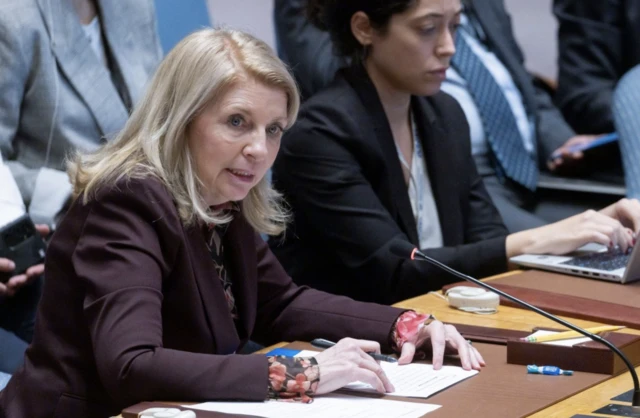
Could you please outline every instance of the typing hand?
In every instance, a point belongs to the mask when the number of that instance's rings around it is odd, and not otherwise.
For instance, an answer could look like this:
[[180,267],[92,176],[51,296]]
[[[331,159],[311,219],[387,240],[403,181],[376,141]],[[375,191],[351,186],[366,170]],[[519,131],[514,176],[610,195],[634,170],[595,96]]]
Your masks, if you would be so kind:
[[367,383],[381,393],[393,392],[395,389],[380,366],[367,352],[380,353],[380,345],[376,342],[346,338],[337,342],[336,345],[316,355],[321,378],[316,393],[318,394],[329,393],[355,381]]
[[626,227],[632,230],[634,237],[634,245],[635,243],[635,236],[640,230],[640,201],[637,199],[633,199],[624,198],[600,211],[603,214],[619,221]]
[[611,247],[618,246],[620,250],[624,252],[633,245],[633,232],[614,217],[593,210],[589,210],[582,213],[552,224],[527,231],[530,235],[528,239],[529,244],[524,247],[522,253],[546,254],[566,254],[588,243],[597,243]]
[[468,370],[479,370],[486,364],[480,353],[464,339],[453,325],[447,324],[434,320],[429,325],[422,327],[412,340],[405,342],[402,346],[399,360],[399,364],[406,364],[411,362],[418,351],[419,355],[423,356],[425,352],[431,351],[433,368],[438,371],[442,366],[445,353],[450,354],[458,354],[463,369]]
[[[0,283],[0,295],[13,296],[24,286],[32,282],[36,278],[44,273],[44,264],[38,264],[30,267],[22,274],[11,277],[6,283]],[[15,268],[15,264],[11,260],[4,258],[0,258],[0,272],[11,273]],[[49,234],[50,230],[47,225],[37,224],[35,226],[37,231],[44,237]]]

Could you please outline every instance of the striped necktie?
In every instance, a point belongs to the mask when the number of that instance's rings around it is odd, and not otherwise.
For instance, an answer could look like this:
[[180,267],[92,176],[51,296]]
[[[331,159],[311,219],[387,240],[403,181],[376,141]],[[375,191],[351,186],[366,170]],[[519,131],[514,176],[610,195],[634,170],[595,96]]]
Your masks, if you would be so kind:
[[534,157],[525,150],[522,136],[518,128],[514,114],[502,90],[490,72],[481,60],[472,50],[462,33],[458,33],[455,43],[456,47],[456,52],[452,59],[452,65],[467,82],[467,87],[476,104],[481,116],[483,125],[488,142],[496,158],[498,172],[532,191],[536,189],[539,172]]

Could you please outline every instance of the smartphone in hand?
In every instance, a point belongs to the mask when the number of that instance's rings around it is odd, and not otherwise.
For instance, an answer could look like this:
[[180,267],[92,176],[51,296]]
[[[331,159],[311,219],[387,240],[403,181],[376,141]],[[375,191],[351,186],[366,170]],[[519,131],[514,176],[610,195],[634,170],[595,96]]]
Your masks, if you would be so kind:
[[24,273],[29,267],[42,263],[44,259],[46,246],[42,238],[35,228],[34,224],[29,216],[26,214],[14,221],[0,228],[0,258],[6,258],[12,260],[16,266],[14,271],[8,273],[0,272],[0,282],[4,283],[8,281],[10,277]]

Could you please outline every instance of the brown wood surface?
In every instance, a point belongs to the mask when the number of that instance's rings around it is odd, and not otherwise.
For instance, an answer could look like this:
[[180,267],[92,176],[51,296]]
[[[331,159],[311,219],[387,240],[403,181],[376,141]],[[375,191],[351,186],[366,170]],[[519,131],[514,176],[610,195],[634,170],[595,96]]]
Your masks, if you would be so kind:
[[523,272],[511,278],[497,278],[493,280],[494,284],[504,283],[513,286],[543,291],[552,291],[560,295],[569,296],[575,296],[594,301],[599,301],[636,309],[640,309],[640,281],[624,284],[608,281],[568,275],[531,269]]
[[[497,278],[492,283],[496,288],[554,314],[589,320],[598,321],[640,329],[640,281],[624,285],[613,282],[579,277],[536,270],[530,270],[516,276]],[[519,307],[513,302],[501,297],[501,303],[507,306]],[[468,286],[476,286],[463,281],[444,287],[447,288],[461,285]]]
[[[421,312],[431,312],[439,319],[446,322],[528,331],[535,327],[559,328],[558,324],[530,311],[500,305],[498,313],[491,315],[480,315],[463,312],[448,306],[447,302],[435,294],[428,294],[401,302],[395,305],[403,308],[414,309]],[[629,373],[624,373],[614,378],[609,379],[586,390],[530,415],[531,418],[567,418],[577,414],[586,414],[596,416],[605,416],[591,413],[595,410],[610,403],[619,403],[609,399],[633,388],[632,381]],[[591,327],[608,324],[603,322],[598,322],[564,317],[580,327]],[[497,280],[522,273],[519,270],[485,279],[487,281]],[[640,331],[633,329],[624,329],[625,333],[640,335]],[[469,411],[468,416],[480,416]],[[640,374],[640,366],[635,369]],[[429,417],[435,417],[432,413]]]
[[[503,345],[476,344],[483,354],[489,365],[480,375],[463,382],[448,390],[429,398],[426,402],[442,404],[443,408],[427,415],[428,418],[473,416],[478,418],[487,417],[519,417],[518,412],[505,409],[513,401],[530,404],[533,398],[542,396],[549,403],[553,403],[554,393],[542,384],[538,393],[523,393],[519,378],[535,384],[534,378],[544,383],[549,382],[555,384],[572,377],[527,375],[522,373],[522,366],[506,365],[514,368],[514,373],[497,385],[472,385],[474,380],[478,381],[491,378],[492,372],[492,364],[506,363],[506,351]],[[446,301],[434,294],[428,294],[398,303],[394,306],[432,313],[444,322],[523,331],[529,331],[535,327],[559,328],[558,324],[529,311],[500,305],[498,313],[491,315],[480,315],[463,312],[449,307]],[[532,418],[566,418],[578,414],[585,414],[604,417],[604,415],[592,414],[593,411],[612,402],[611,398],[631,389],[632,383],[629,373],[625,373],[597,384],[602,375],[585,374],[593,377],[594,386],[529,415]],[[580,327],[590,327],[607,324],[602,322],[597,322],[578,319],[569,319]],[[490,281],[520,274],[519,270],[486,279]],[[265,353],[275,348],[287,345],[287,342],[263,349],[260,353]],[[623,332],[640,335],[640,331],[626,328]],[[576,382],[565,380],[568,385]],[[636,370],[640,372],[640,366]]]
[[[473,343],[482,353],[489,366],[477,375],[463,381],[427,399],[408,398],[389,396],[371,396],[384,399],[442,405],[440,409],[425,415],[425,418],[454,418],[471,416],[481,418],[511,418],[524,417],[560,400],[570,396],[609,378],[607,375],[587,373],[576,373],[571,377],[557,376],[527,375],[525,366],[506,364],[506,345]],[[296,349],[309,349],[316,350],[307,343],[295,342],[287,346]],[[444,364],[460,365],[456,359],[448,358]],[[355,392],[344,392],[353,396]]]

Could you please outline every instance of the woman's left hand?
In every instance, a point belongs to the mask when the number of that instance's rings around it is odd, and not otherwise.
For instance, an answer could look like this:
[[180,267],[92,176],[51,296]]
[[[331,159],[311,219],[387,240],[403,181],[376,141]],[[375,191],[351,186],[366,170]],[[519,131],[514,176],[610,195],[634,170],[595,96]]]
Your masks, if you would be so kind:
[[[0,283],[0,295],[14,296],[21,288],[27,285],[44,273],[44,264],[38,264],[30,267],[22,274],[11,277],[5,284]],[[0,271],[5,271],[10,272],[16,267],[11,260],[0,258]],[[35,228],[44,238],[51,232],[48,226],[44,224],[36,224]]]
[[399,359],[399,364],[406,364],[411,362],[414,358],[416,351],[422,353],[432,351],[432,363],[435,370],[441,369],[443,363],[444,355],[457,353],[460,358],[463,370],[480,370],[486,363],[481,355],[468,341],[464,339],[453,325],[445,324],[439,321],[435,320],[426,326],[420,328],[419,332],[409,340],[402,345],[401,352]]
[[601,213],[617,220],[626,227],[631,229],[636,235],[640,230],[640,201],[637,199],[632,199],[624,198],[611,205],[601,210]]

